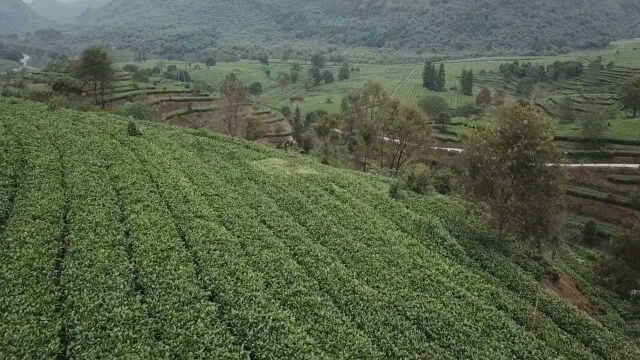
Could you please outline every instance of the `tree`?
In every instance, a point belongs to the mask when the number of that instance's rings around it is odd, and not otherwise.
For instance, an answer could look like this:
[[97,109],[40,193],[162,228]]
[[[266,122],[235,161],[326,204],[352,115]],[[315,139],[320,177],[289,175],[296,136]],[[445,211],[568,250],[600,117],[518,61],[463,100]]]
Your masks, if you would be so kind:
[[558,116],[562,122],[572,122],[576,120],[574,109],[573,101],[570,96],[566,96],[561,99],[558,105]]
[[472,70],[466,70],[466,69],[462,71],[461,80],[461,89],[463,94],[468,96],[472,96],[473,94],[474,80],[474,75]]
[[238,79],[235,73],[232,73],[227,75],[221,86],[221,92],[224,96],[223,116],[222,117],[225,125],[230,136],[236,136],[241,122],[240,113],[239,115],[240,109],[247,101],[247,90],[243,83]]
[[425,114],[427,114],[431,119],[435,119],[440,113],[444,112],[448,112],[449,108],[448,104],[445,99],[439,96],[429,96],[424,97],[420,102],[420,106]]
[[446,130],[450,122],[450,116],[448,112],[442,112],[437,115],[436,119],[435,119],[437,124],[440,125],[440,126],[442,130]]
[[342,99],[341,106],[342,115],[345,122],[345,126],[344,130],[345,134],[345,139],[349,151],[354,152],[354,133],[357,125],[364,113],[363,106],[361,99],[361,94],[358,92],[351,92]]
[[493,99],[491,92],[488,88],[483,86],[481,88],[476,96],[476,105],[480,107],[484,107],[492,105]]
[[435,66],[431,61],[427,60],[424,67],[422,76],[423,82],[423,87],[432,90],[435,88],[436,81],[436,77]]
[[630,80],[624,84],[620,92],[620,96],[622,104],[628,109],[633,110],[633,117],[636,117],[640,112],[640,75]]
[[321,68],[323,68],[324,67],[326,63],[326,59],[324,55],[321,53],[315,53],[312,55],[311,62],[314,67]]
[[104,97],[105,90],[111,86],[113,75],[112,61],[107,50],[100,47],[92,47],[83,51],[77,66],[78,78],[79,78],[92,84],[95,102],[98,106],[98,87],[101,91],[102,107],[105,108]]
[[286,89],[290,82],[290,78],[288,74],[281,72],[278,76],[278,83],[281,88],[283,97],[284,99],[285,95]]
[[313,85],[319,85],[323,80],[323,78],[321,70],[319,67],[313,67],[309,70],[309,74],[313,82]]
[[444,63],[441,63],[439,69],[438,75],[436,79],[435,90],[440,92],[445,91],[446,83],[446,76]]
[[607,130],[607,120],[610,118],[607,110],[603,108],[595,108],[589,113],[581,118],[581,126],[582,136],[589,141],[589,145],[592,147],[598,147],[600,144]]
[[290,118],[292,114],[290,106],[286,105],[283,105],[280,110],[283,115],[285,119],[289,119]]
[[326,84],[330,84],[334,82],[334,77],[332,72],[328,70],[325,70],[322,74],[323,79]]
[[205,61],[205,66],[206,64],[207,68],[216,66],[217,64],[217,62],[215,58],[213,57],[208,57]]
[[335,116],[324,115],[314,125],[314,129],[318,138],[322,143],[323,152],[322,159],[322,164],[329,164],[329,154],[331,145],[337,140],[338,136],[336,129],[338,124]]
[[269,56],[266,54],[261,54],[257,56],[257,59],[261,64],[266,66],[269,65]]
[[250,95],[257,96],[261,95],[263,92],[263,87],[261,83],[259,82],[254,82],[249,85],[248,90]]
[[303,123],[301,112],[299,107],[296,107],[292,121],[294,123],[292,124],[293,130],[292,128],[293,136],[294,140],[300,144],[302,144],[302,136],[304,132],[304,121]]
[[347,80],[351,77],[351,73],[350,66],[347,62],[343,62],[338,74],[338,79],[341,80]]
[[421,110],[415,106],[411,106],[399,105],[399,111],[395,112],[390,112],[390,124],[385,141],[383,146],[389,146],[391,151],[387,152],[388,159],[386,163],[389,168],[397,172],[409,161],[417,154],[427,149],[430,142],[431,131]]
[[468,176],[468,188],[476,199],[487,204],[498,235],[498,240],[502,239],[505,231],[509,231],[525,240],[533,240],[540,251],[544,240],[559,240],[564,211],[563,194],[564,172],[562,167],[554,165],[562,163],[563,159],[553,140],[552,125],[548,120],[528,105],[516,104],[498,109],[494,127],[473,130],[467,141],[464,162]]
[[83,90],[81,82],[71,77],[67,76],[62,76],[55,79],[52,85],[52,90],[57,93],[65,94],[81,94]]

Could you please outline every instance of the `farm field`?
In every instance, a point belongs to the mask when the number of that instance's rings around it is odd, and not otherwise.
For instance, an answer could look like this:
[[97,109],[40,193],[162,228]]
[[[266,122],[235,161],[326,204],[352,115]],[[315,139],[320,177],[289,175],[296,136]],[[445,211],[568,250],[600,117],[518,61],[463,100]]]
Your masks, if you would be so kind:
[[[631,309],[618,297],[597,285],[591,271],[598,253],[578,247],[563,248],[556,259],[535,261],[527,246],[496,247],[478,216],[464,209],[460,198],[406,193],[396,201],[389,198],[390,179],[321,165],[312,159],[207,132],[148,122],[136,122],[142,136],[127,135],[127,119],[103,113],[48,109],[44,104],[0,97],[0,284],[0,353],[11,358],[179,358],[187,354],[192,358],[349,358],[630,359],[640,358],[640,324],[628,320]],[[554,271],[573,279],[589,304],[578,307],[544,284]]]

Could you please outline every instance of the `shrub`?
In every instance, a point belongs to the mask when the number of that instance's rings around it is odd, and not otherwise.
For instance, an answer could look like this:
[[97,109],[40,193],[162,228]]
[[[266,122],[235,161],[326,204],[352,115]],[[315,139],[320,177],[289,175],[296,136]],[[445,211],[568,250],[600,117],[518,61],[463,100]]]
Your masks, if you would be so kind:
[[424,112],[426,114],[433,119],[437,117],[440,113],[444,112],[448,112],[449,108],[448,103],[442,97],[436,96],[425,96],[420,102],[420,106]]
[[475,115],[479,115],[482,111],[482,109],[478,107],[471,103],[469,103],[459,107],[456,111],[456,116],[468,118]]
[[454,182],[455,176],[453,172],[448,168],[438,168],[433,174],[430,179],[430,183],[437,192],[444,195],[450,194],[454,188]]
[[40,102],[47,103],[51,97],[52,96],[51,91],[45,89],[35,88],[30,88],[25,91],[26,95],[27,98],[31,100]]
[[136,65],[132,64],[128,64],[123,67],[123,71],[129,72],[131,73],[135,73],[139,71],[139,67]]
[[263,88],[261,83],[259,82],[253,82],[253,83],[249,85],[248,89],[250,94],[254,96],[258,96],[262,94],[263,92]]
[[406,183],[408,188],[414,192],[421,194],[428,192],[428,188],[430,180],[429,177],[429,169],[426,165],[422,164],[416,164],[411,170],[408,175]]
[[127,133],[129,136],[138,137],[142,135],[141,131],[140,131],[135,123],[135,122],[130,120],[128,123],[127,128]]
[[398,181],[394,181],[390,186],[389,192],[389,196],[393,199],[398,199],[399,196],[400,184]]
[[598,242],[598,224],[593,220],[589,220],[584,226],[582,230],[581,237],[581,241],[585,244],[592,246]]
[[142,120],[151,120],[153,117],[153,115],[151,107],[145,103],[141,102],[130,102],[121,108],[120,110],[116,111],[116,114],[127,117]]

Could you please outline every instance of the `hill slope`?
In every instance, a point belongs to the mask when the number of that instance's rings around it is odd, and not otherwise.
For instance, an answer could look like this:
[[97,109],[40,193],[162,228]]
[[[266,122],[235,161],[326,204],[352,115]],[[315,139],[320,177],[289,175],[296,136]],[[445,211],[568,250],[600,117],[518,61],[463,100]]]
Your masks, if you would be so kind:
[[623,319],[625,304],[588,281],[589,264],[584,260],[560,270],[570,274],[595,305],[594,319],[539,285],[547,270],[525,252],[513,259],[479,244],[487,239],[455,199],[431,195],[389,200],[387,179],[320,166],[311,160],[208,133],[141,122],[142,137],[127,136],[125,119],[97,114],[49,110],[44,105],[0,98],[0,321],[0,352],[11,358],[179,358],[191,353],[193,358],[343,358],[638,359],[640,350],[629,335],[633,327]]
[[82,21],[86,24],[118,26],[125,32],[124,25],[136,25],[130,33],[146,33],[155,41],[172,39],[177,41],[186,30],[199,34],[216,28],[222,39],[231,42],[286,42],[297,39],[355,46],[384,47],[443,53],[455,51],[479,52],[536,50],[574,48],[593,45],[616,39],[640,36],[640,4],[634,0],[566,0],[562,1],[548,0],[521,1],[483,0],[474,1],[460,0],[437,1],[375,0],[335,0],[323,1],[301,0],[240,0],[236,1],[186,0],[155,1],[147,0],[114,0],[104,8],[87,14]]
[[21,0],[2,0],[0,3],[0,34],[5,33],[16,33],[33,30],[51,25],[50,22],[42,18],[35,13]]
[[111,0],[79,0],[71,2],[63,2],[59,0],[35,0],[29,4],[29,7],[36,13],[44,18],[52,20],[61,23],[69,23],[89,9],[98,9],[106,4]]

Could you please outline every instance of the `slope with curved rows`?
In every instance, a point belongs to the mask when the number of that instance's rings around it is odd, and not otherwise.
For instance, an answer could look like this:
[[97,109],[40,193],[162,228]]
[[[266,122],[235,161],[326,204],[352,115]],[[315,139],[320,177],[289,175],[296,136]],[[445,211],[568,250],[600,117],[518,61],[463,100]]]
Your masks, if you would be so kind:
[[549,268],[522,249],[513,248],[510,256],[487,245],[489,238],[455,199],[432,195],[390,200],[387,179],[322,166],[308,159],[201,131],[188,130],[150,123],[139,123],[143,136],[128,137],[126,119],[107,115],[50,110],[41,104],[0,98],[0,285],[0,352],[9,358],[349,358],[632,359],[640,357],[632,323],[624,321],[625,304],[589,281],[580,271],[585,262],[563,268],[597,307],[593,318],[539,285]]

